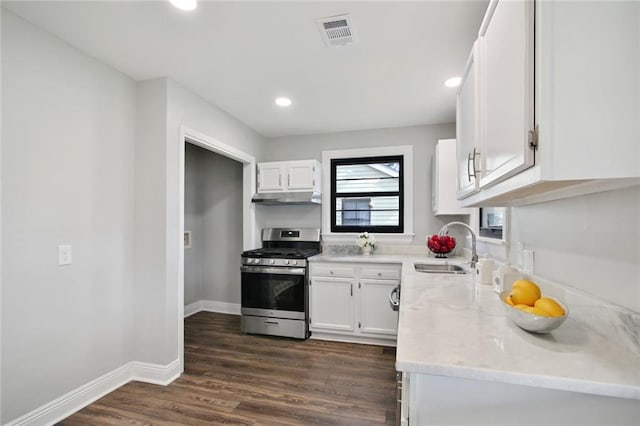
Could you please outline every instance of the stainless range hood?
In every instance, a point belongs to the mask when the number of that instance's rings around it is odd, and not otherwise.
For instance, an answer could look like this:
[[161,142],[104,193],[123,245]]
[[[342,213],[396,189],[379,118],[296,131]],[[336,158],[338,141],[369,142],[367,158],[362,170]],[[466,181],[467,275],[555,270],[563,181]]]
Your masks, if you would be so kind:
[[284,192],[262,193],[256,193],[252,198],[252,202],[264,205],[317,205],[321,204],[321,194],[317,192],[309,191],[307,192]]

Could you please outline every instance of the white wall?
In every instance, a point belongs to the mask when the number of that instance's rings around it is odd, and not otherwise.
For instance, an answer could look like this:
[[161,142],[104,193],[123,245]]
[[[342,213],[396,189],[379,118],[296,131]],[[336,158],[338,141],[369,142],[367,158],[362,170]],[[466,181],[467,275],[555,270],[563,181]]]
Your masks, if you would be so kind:
[[[135,85],[134,81],[79,52],[4,10],[2,14],[2,191],[3,195],[2,246],[9,249],[2,252],[2,424],[44,404],[130,361],[132,356],[132,280],[134,189]],[[60,243],[73,246],[73,265],[57,267],[57,247]]]
[[[431,160],[437,140],[455,138],[455,126],[451,124],[355,131],[314,135],[293,136],[269,139],[264,157],[265,161],[311,159],[321,160],[321,151],[332,150],[403,145],[412,145],[414,160],[414,228],[415,236],[413,245],[425,245],[425,235],[436,233],[445,223],[454,220],[468,220],[466,216],[456,216],[434,217],[431,212]],[[258,221],[261,226],[313,226],[320,227],[321,207],[315,206],[260,206],[257,210]],[[323,188],[324,192],[330,188]]]
[[[179,254],[182,249],[182,236],[179,230],[180,202],[179,198],[180,162],[184,161],[182,154],[181,127],[185,126],[243,152],[258,158],[262,155],[264,139],[254,131],[236,119],[169,79],[164,78],[139,83],[137,143],[136,183],[136,194],[153,193],[153,197],[136,205],[136,251],[145,262],[141,263],[136,262],[136,289],[134,298],[136,335],[141,339],[137,341],[135,360],[167,365],[178,358],[180,349],[181,306],[183,302],[183,295],[180,287]],[[165,116],[158,105],[166,104]],[[151,114],[156,108],[158,113]],[[140,159],[141,154],[147,158]],[[144,222],[151,221],[152,225]]]
[[640,186],[626,189],[601,193],[521,207],[511,209],[510,261],[515,264],[517,259],[515,251],[516,242],[520,241],[535,252],[535,273],[548,279],[574,287],[640,313]]
[[187,174],[185,181],[185,229],[192,229],[192,249],[185,249],[185,305],[202,300],[240,304],[240,276],[239,263],[242,250],[242,181],[243,176],[241,163],[188,143],[186,153]]
[[176,357],[165,356],[165,341],[163,334],[169,320],[164,310],[168,297],[165,292],[167,276],[166,225],[167,220],[166,191],[166,178],[165,174],[167,150],[166,141],[167,111],[166,80],[160,79],[137,83],[135,159],[135,192],[134,285],[133,302],[136,307],[133,327],[135,332],[134,347],[134,358],[141,361],[166,365]]
[[[181,245],[178,233],[179,199],[180,125],[184,125],[259,158],[262,152],[263,138],[239,121],[166,78],[138,83],[3,10],[2,15],[2,195],[2,246],[12,248],[2,252],[2,423],[8,422],[134,360],[167,366],[179,357],[182,295],[179,288],[178,261]],[[73,245],[73,265],[58,268],[56,247],[60,244]]]

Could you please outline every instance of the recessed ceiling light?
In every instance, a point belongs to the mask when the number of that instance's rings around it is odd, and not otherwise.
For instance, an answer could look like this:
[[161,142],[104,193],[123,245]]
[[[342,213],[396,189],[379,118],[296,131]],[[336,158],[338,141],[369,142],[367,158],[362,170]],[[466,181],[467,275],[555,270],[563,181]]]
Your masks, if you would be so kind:
[[180,10],[191,11],[197,8],[197,0],[169,0],[172,5]]
[[461,77],[454,77],[445,81],[444,84],[447,87],[456,87],[460,85],[461,81]]
[[286,97],[279,97],[275,99],[275,104],[281,107],[287,107],[291,105],[292,103],[291,99]]

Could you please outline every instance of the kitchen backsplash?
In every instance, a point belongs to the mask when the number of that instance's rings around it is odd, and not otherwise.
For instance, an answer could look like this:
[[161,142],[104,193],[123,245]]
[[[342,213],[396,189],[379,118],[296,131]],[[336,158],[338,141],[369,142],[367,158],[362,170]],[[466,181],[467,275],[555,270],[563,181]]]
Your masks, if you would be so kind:
[[[375,249],[374,253],[379,254],[389,254],[400,255],[404,254],[411,255],[418,255],[433,256],[425,246],[405,245],[398,245],[378,244]],[[355,244],[346,244],[342,245],[334,244],[323,244],[322,249],[323,249],[323,253],[333,255],[357,255],[361,253],[361,249]],[[452,253],[453,256],[456,253]]]

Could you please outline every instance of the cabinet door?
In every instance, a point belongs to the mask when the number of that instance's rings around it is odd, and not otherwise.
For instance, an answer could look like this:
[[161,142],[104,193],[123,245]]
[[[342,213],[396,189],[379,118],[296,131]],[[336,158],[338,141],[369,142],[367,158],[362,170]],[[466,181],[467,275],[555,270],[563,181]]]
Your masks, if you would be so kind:
[[289,190],[313,190],[315,186],[316,161],[293,161],[288,163],[288,168],[287,185]]
[[360,299],[360,333],[367,333],[393,335],[397,335],[398,317],[398,312],[392,310],[389,301],[389,294],[392,289],[399,284],[399,281],[385,280],[361,279],[359,283]]
[[481,68],[481,80],[483,84],[481,90],[482,131],[481,172],[479,186],[483,188],[503,180],[533,165],[534,161],[534,152],[529,143],[529,133],[534,127],[534,108],[533,89],[534,53],[533,46],[534,14],[533,1],[509,1],[501,0],[491,2],[480,32]]
[[459,202],[456,198],[456,184],[457,180],[456,173],[456,139],[438,140],[435,148],[433,165],[434,171],[433,185],[432,210],[435,215],[445,215],[470,214],[468,210],[461,207]]
[[281,162],[271,162],[267,163],[258,163],[258,192],[282,191],[285,189],[286,179],[286,164]]
[[353,281],[348,279],[327,278],[317,277],[313,276],[311,280],[310,308],[311,326],[312,330],[329,330],[354,331],[354,290]]
[[457,198],[461,199],[476,192],[478,188],[476,177],[476,172],[478,163],[480,136],[479,102],[480,90],[478,79],[478,71],[477,59],[479,55],[479,43],[476,42],[468,59],[457,94],[456,107],[456,140],[457,184]]

